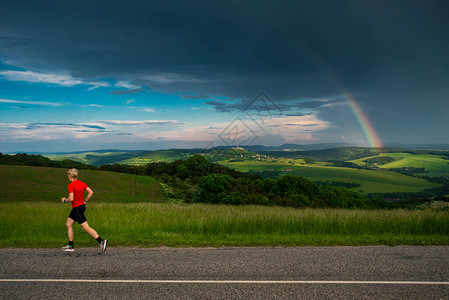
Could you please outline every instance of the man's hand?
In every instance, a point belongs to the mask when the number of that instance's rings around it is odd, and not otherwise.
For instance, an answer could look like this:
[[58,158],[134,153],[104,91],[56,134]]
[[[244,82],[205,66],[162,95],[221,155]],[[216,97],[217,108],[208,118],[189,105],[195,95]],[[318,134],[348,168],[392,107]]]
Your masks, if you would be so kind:
[[62,199],[61,197],[61,202],[64,203],[66,202],[66,198],[64,196]]

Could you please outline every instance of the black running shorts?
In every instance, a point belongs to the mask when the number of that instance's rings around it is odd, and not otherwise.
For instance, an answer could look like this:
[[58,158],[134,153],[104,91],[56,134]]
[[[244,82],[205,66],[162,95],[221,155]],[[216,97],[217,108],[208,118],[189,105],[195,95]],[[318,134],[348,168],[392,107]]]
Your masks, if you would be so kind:
[[86,208],[85,204],[83,204],[72,209],[72,210],[70,213],[69,218],[81,224],[87,221],[87,220],[84,214]]

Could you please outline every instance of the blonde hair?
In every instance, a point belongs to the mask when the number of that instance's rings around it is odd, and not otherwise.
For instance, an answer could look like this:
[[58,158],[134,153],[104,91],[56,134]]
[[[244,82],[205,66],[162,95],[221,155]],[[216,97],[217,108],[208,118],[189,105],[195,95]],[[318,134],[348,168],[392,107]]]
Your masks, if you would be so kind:
[[67,172],[68,176],[69,176],[74,179],[78,179],[78,172],[74,167],[73,169],[69,169]]

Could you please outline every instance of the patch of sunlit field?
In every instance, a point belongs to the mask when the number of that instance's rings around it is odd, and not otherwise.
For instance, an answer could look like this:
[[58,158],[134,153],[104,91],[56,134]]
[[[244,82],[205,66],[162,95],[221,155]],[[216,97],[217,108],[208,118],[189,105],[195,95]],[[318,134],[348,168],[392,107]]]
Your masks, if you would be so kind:
[[399,153],[381,153],[380,155],[376,156],[367,157],[350,161],[363,166],[368,164],[364,161],[371,158],[382,157],[390,157],[395,160],[384,165],[379,165],[380,168],[411,168],[409,167],[418,168],[424,168],[427,173],[419,174],[416,175],[437,176],[445,176],[449,171],[449,161],[446,156],[423,154]]
[[[109,246],[135,246],[148,247],[169,246],[173,247],[234,246],[313,246],[336,245],[449,245],[449,210],[426,209],[422,210],[355,210],[333,209],[299,209],[279,207],[249,206],[235,206],[196,204],[185,205],[161,203],[91,203],[87,205],[86,216],[90,225],[104,238],[109,239]],[[0,206],[0,247],[58,247],[67,244],[66,219],[70,211],[70,205],[60,203],[38,202],[2,202]],[[96,242],[76,224],[75,227],[75,246],[96,246]]]
[[82,152],[84,153],[80,153],[58,154],[52,154],[44,155],[47,157],[52,160],[59,160],[59,161],[67,159],[76,161],[81,162],[87,164],[91,164],[92,162],[92,158],[106,158],[112,156],[116,156],[121,154],[125,154],[127,152],[103,152],[105,153],[97,152]]
[[350,188],[354,191],[364,193],[383,193],[406,192],[420,192],[426,189],[436,188],[439,184],[432,183],[420,178],[413,177],[398,173],[387,171],[367,170],[350,168],[326,166],[314,164],[310,165],[304,165],[288,164],[276,162],[266,162],[222,162],[225,166],[235,169],[239,171],[246,172],[251,170],[256,171],[272,170],[279,171],[281,175],[289,174],[304,177],[314,181],[348,182],[361,184],[360,187]]

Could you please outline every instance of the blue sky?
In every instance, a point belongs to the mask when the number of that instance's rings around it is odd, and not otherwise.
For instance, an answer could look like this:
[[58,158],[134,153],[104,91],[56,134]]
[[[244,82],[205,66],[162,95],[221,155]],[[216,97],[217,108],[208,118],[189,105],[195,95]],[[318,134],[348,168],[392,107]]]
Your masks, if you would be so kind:
[[[182,94],[178,92],[166,93],[154,91],[147,86],[139,86],[127,81],[117,81],[111,77],[86,81],[64,73],[40,73],[3,64],[0,74],[0,86],[2,93],[0,100],[0,108],[2,115],[1,133],[6,151],[39,151],[52,152],[97,149],[145,149],[207,147],[213,145],[236,144],[247,145],[248,133],[252,144],[256,141],[269,145],[287,142],[315,142],[309,132],[319,132],[330,126],[329,122],[320,119],[309,109],[305,108],[294,110],[295,115],[289,116],[290,108],[284,113],[275,101],[270,98],[271,107],[262,111],[244,111],[243,106],[247,101],[240,99],[229,100],[226,96],[203,96],[193,93]],[[291,129],[295,124],[306,132],[295,134],[297,128]],[[287,136],[293,132],[292,140]],[[323,104],[330,101],[322,99]],[[240,130],[247,131],[245,136]]]
[[315,143],[343,142],[367,145],[368,141],[348,104],[344,91],[349,91],[371,123],[383,143],[449,143],[449,40],[449,22],[444,12],[449,8],[446,1],[344,1],[262,1],[258,2],[234,1],[223,3],[219,1],[130,1],[62,2],[4,1],[0,4],[0,152],[64,152],[99,149],[150,149],[206,147],[212,145],[251,143],[276,146],[286,143],[310,144]]

